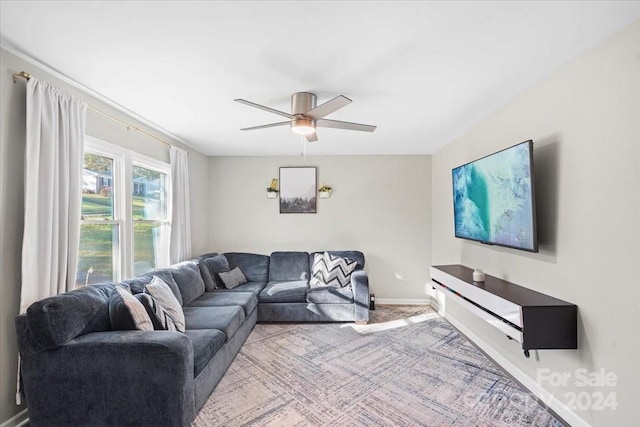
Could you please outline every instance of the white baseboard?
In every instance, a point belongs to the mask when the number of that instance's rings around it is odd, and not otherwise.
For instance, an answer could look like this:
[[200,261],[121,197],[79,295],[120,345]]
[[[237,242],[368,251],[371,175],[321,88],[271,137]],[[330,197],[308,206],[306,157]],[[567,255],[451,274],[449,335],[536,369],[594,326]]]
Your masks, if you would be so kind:
[[421,299],[406,299],[384,298],[380,298],[376,297],[375,302],[379,305],[431,305],[431,298]]
[[480,348],[506,371],[524,386],[534,395],[543,402],[565,421],[574,427],[591,427],[590,424],[580,417],[573,411],[568,408],[552,394],[543,388],[533,379],[527,375],[520,369],[478,336],[467,328],[459,321],[447,313],[443,315],[449,322]]
[[24,408],[24,410],[15,415],[1,424],[0,423],[0,427],[19,427],[23,426],[27,424],[29,420],[28,415],[28,410]]

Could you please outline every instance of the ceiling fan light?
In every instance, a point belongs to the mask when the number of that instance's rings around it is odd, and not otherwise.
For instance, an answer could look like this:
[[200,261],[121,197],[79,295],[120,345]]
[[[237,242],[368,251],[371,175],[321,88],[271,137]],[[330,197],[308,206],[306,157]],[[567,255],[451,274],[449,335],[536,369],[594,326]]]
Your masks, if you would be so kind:
[[297,118],[291,122],[291,129],[294,133],[302,135],[309,135],[315,133],[315,124],[314,120],[307,118]]

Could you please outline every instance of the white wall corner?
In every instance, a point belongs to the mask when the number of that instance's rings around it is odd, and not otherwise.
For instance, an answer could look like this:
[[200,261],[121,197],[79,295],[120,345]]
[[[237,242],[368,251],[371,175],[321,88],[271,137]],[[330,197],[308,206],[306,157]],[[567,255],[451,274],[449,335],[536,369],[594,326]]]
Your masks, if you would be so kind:
[[437,311],[440,315],[445,316],[445,314],[443,308],[440,304],[438,300],[438,298],[431,298],[431,304],[432,308]]
[[28,409],[25,409],[20,412],[9,419],[0,424],[0,427],[19,427],[27,425],[29,420],[28,415]]
[[591,425],[562,403],[533,379],[526,374],[477,335],[470,330],[461,322],[447,313],[444,313],[444,317],[448,321],[464,335],[481,349],[491,358],[504,370],[522,384],[531,393],[550,408],[567,423],[574,427],[591,427]]
[[445,317],[446,312],[445,309],[446,306],[445,301],[445,296],[443,292],[440,292],[433,288],[433,294],[431,297],[431,305],[441,316]]

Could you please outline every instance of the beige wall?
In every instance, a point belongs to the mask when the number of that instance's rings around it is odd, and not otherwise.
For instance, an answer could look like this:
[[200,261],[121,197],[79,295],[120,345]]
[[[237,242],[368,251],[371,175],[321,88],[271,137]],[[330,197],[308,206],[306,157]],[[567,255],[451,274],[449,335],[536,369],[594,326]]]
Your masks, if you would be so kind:
[[[118,112],[29,63],[4,50],[0,50],[0,163],[0,309],[0,423],[4,422],[22,409],[15,405],[17,350],[14,328],[14,317],[18,314],[20,294],[21,245],[23,222],[23,208],[25,117],[25,82],[21,78],[17,84],[12,83],[12,74],[24,70],[83,99],[89,104],[178,146],[182,144],[157,133],[123,114]],[[92,112],[87,113],[87,134],[161,160],[168,161],[168,149],[163,145]],[[194,253],[201,253],[207,245],[208,225],[206,214],[207,204],[206,199],[194,197],[191,203],[193,238],[192,247]],[[193,194],[202,194],[206,185],[208,168],[207,157],[185,147],[189,152],[190,178]]]
[[[429,156],[332,156],[328,157],[240,157],[211,157],[209,163],[209,191],[202,196],[209,198],[210,237],[211,251],[244,251],[268,254],[277,250],[300,250],[353,249],[360,250],[366,255],[366,269],[369,274],[371,288],[378,298],[426,299],[425,288],[431,255],[430,234],[430,189],[431,165]],[[266,199],[265,191],[272,178],[278,178],[279,166],[317,166],[318,186],[326,183],[334,188],[330,199],[318,199],[318,214],[280,214],[278,199]]]
[[[552,387],[546,382],[543,387],[566,404],[566,392],[615,392],[619,406],[616,410],[580,410],[576,413],[593,426],[633,425],[638,417],[640,334],[639,286],[640,262],[640,21],[636,23],[589,53],[574,60],[542,82],[532,87],[463,136],[433,155],[432,219],[434,263],[458,263],[483,269],[490,274],[577,304],[579,308],[579,350],[538,351],[526,360],[517,344],[447,299],[447,312],[535,381],[538,367],[574,374],[577,367],[594,371],[603,368],[618,375],[616,388],[586,388],[576,386],[574,376],[565,387]],[[526,139],[533,139],[537,186],[540,245],[540,254],[532,254],[462,241],[453,238],[451,200],[451,168]]]

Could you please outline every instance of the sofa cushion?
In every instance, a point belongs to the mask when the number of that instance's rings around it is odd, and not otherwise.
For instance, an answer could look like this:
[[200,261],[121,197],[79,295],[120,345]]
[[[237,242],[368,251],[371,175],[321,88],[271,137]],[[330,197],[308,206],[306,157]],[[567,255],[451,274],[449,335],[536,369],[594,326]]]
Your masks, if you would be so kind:
[[182,298],[182,305],[187,305],[205,292],[205,285],[198,264],[193,261],[186,261],[181,263],[171,266],[171,273],[180,291]]
[[224,254],[229,263],[230,269],[237,267],[241,269],[248,281],[253,282],[267,282],[268,279],[270,260],[269,256],[249,253],[241,253],[231,252]]
[[356,267],[357,262],[353,260],[333,255],[326,252],[322,254],[318,253],[314,255],[314,263],[312,269],[312,276],[309,282],[311,287],[318,286],[324,286],[345,287],[350,285],[351,278],[351,274]]
[[232,338],[235,333],[242,324],[245,318],[244,311],[240,306],[220,306],[218,307],[184,307],[184,311],[186,322],[186,327],[188,330],[201,329],[216,329],[225,333],[226,341]]
[[142,330],[153,331],[154,327],[147,311],[141,302],[123,287],[117,286],[114,292],[111,294],[109,304],[109,312],[112,330]]
[[257,297],[254,293],[248,292],[226,292],[217,291],[213,292],[206,292],[188,306],[193,307],[239,306],[243,308],[246,318],[256,308],[258,301]]
[[191,260],[197,264],[200,270],[201,275],[205,285],[205,291],[213,291],[216,287],[216,282],[212,272],[205,262],[205,259],[219,255],[216,253],[212,253],[199,256]]
[[232,289],[219,289],[214,292],[220,293],[223,292],[251,292],[257,296],[259,295],[261,291],[265,288],[267,282],[251,282],[251,281],[244,284],[238,286]]
[[146,286],[146,290],[167,312],[174,322],[177,330],[181,332],[185,332],[185,317],[181,306],[169,287],[162,279],[156,276],[153,279],[151,283]]
[[[171,271],[171,266],[166,268],[157,269],[146,273],[143,276],[159,277],[161,279],[167,284],[178,301],[182,305],[183,303],[182,296],[178,286],[177,285]],[[149,279],[149,284],[151,281]]]
[[314,252],[310,253],[309,259],[310,269],[312,269],[315,254],[321,254],[326,252],[332,255],[350,259],[357,262],[356,270],[364,269],[365,263],[365,258],[363,253],[359,251],[349,250],[344,251],[322,251]]
[[115,291],[115,284],[96,284],[44,299],[33,303],[27,309],[25,322],[28,333],[23,342],[24,347],[30,349],[33,353],[57,347],[67,343],[78,336],[93,332],[109,331],[111,327],[109,312],[109,302],[111,294]]
[[165,330],[176,331],[177,328],[173,319],[160,303],[157,302],[151,295],[144,293],[141,293],[134,295],[142,304],[146,310],[151,320],[154,330]]
[[222,272],[219,274],[220,278],[224,285],[228,289],[232,289],[238,286],[247,282],[247,280],[245,276],[238,266],[230,271],[226,272]]
[[352,304],[354,301],[353,291],[348,287],[338,288],[331,286],[327,286],[323,287],[313,287],[307,292],[306,301],[310,303],[322,304],[326,303],[331,304]]
[[309,254],[306,252],[273,252],[270,257],[269,274],[269,281],[298,281],[300,280],[309,281]]
[[269,303],[306,302],[306,297],[308,286],[307,280],[302,280],[300,281],[269,282],[263,291],[262,290],[259,296],[259,302]]
[[212,289],[211,287],[206,288],[207,291],[212,291],[216,289],[225,288],[220,279],[219,273],[226,272],[231,270],[229,263],[225,255],[217,255],[212,257],[206,258],[204,260],[205,265],[209,268],[214,285]]
[[211,253],[206,253],[198,256],[193,259],[194,260],[204,260],[204,259],[213,257],[218,255],[218,253],[216,252],[209,252]]
[[128,286],[130,289],[132,294],[136,294],[143,293],[147,284],[150,283],[154,276],[148,275],[143,275],[135,278],[125,280],[119,283],[124,286]]
[[196,377],[206,366],[216,353],[225,343],[225,335],[222,331],[214,329],[203,329],[199,330],[187,330],[185,333],[191,340],[193,348],[194,362],[194,377]]

